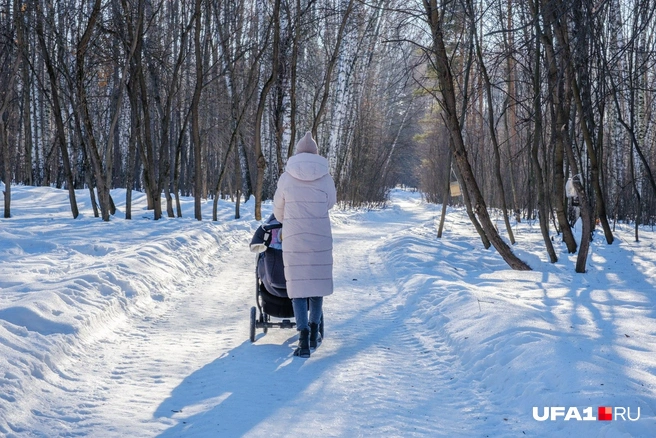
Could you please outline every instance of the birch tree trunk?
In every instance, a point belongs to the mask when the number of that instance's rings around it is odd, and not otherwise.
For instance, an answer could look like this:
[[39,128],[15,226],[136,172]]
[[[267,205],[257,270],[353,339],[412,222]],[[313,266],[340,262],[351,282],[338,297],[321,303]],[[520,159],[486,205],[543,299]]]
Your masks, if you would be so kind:
[[273,30],[274,34],[273,43],[273,50],[272,69],[269,77],[263,87],[260,94],[255,119],[255,152],[257,163],[257,170],[255,190],[255,208],[254,212],[255,218],[258,221],[262,219],[261,209],[263,189],[264,175],[267,163],[262,150],[261,134],[262,128],[262,121],[267,97],[276,77],[277,73],[279,57],[280,31],[280,6],[281,0],[275,0],[273,14]]
[[[341,21],[336,40],[331,57],[328,62],[323,81],[323,93],[319,103],[319,106],[314,115],[311,132],[314,139],[317,139],[318,131],[318,126],[322,120],[330,92],[330,87],[332,80],[332,74],[339,57],[341,44],[343,39],[348,19],[353,8],[354,0],[349,0],[349,1]],[[313,106],[316,107],[316,99]]]
[[22,95],[23,93],[23,117],[24,149],[25,157],[24,170],[26,179],[25,182],[28,185],[34,185],[33,155],[32,152],[33,145],[32,132],[32,122],[31,113],[32,97],[31,90],[29,48],[28,44],[29,40],[26,32],[28,17],[28,10],[31,14],[30,8],[18,9],[19,1],[14,0],[14,13],[16,17],[16,27],[18,56],[21,58],[20,67],[23,85]]

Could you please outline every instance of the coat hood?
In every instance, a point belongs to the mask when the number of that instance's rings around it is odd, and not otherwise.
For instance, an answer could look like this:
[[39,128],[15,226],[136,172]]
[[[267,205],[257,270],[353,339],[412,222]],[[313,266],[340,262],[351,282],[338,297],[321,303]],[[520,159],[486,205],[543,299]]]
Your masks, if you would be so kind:
[[299,153],[289,158],[285,170],[294,178],[304,181],[313,181],[318,179],[329,173],[329,168],[328,161],[322,156],[310,153]]

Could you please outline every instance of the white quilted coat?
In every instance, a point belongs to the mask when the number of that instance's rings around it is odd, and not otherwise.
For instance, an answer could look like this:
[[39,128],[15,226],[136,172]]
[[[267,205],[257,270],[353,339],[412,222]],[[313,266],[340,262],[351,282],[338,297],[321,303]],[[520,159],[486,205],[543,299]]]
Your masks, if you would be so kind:
[[330,295],[333,291],[332,265],[333,267],[331,225],[328,211],[336,202],[336,189],[332,178],[329,173],[328,161],[320,155],[309,153],[298,153],[288,159],[285,172],[281,175],[274,197],[274,216],[283,224],[282,235],[283,263],[289,298],[302,298]]

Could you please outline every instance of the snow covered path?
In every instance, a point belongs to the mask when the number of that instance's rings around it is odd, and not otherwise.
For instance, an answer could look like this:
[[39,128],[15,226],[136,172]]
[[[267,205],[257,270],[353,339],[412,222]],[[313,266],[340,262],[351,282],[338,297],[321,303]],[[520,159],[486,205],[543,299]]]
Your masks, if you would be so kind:
[[[362,223],[355,227],[340,223],[334,226],[336,293],[325,300],[326,340],[309,360],[292,357],[297,332],[273,328],[265,335],[259,330],[255,344],[248,342],[248,311],[254,303],[254,257],[245,247],[251,235],[231,235],[230,243],[211,259],[205,276],[196,278],[174,295],[150,309],[146,315],[134,315],[116,323],[114,329],[79,351],[61,388],[41,397],[30,433],[39,436],[257,436],[306,435],[311,429],[322,436],[419,436],[469,434],[481,412],[470,412],[471,423],[463,415],[476,394],[455,383],[458,376],[453,357],[444,341],[421,324],[407,320],[406,299],[396,288],[395,280],[382,251],[390,236],[390,223]],[[392,224],[395,232],[407,232],[408,228],[431,218],[400,216],[405,222]]]
[[[249,310],[255,303],[254,255],[247,248],[257,223],[247,210],[239,221],[232,219],[234,204],[221,200],[218,222],[193,220],[193,199],[184,199],[184,217],[151,223],[141,194],[134,221],[116,219],[107,224],[89,216],[89,204],[82,204],[83,218],[70,219],[65,191],[48,188],[14,187],[15,215],[0,228],[0,436],[11,438],[80,436],[91,437],[208,437],[321,436],[484,437],[547,436],[652,437],[656,426],[656,232],[644,228],[640,243],[632,242],[632,228],[618,224],[616,245],[606,245],[601,237],[593,240],[587,274],[573,273],[574,259],[556,239],[559,263],[547,263],[538,227],[530,223],[516,224],[516,253],[536,269],[528,272],[511,271],[494,250],[484,250],[462,211],[449,211],[444,239],[435,239],[435,221],[439,207],[425,204],[418,193],[396,190],[387,209],[364,211],[333,210],[335,293],[325,300],[326,339],[309,360],[292,356],[298,334],[289,329],[258,330],[255,344],[249,341]],[[631,415],[611,421],[577,421],[576,417],[539,421],[532,412],[557,405],[597,415],[597,407],[608,406]],[[270,213],[270,204],[264,204],[263,215]]]
[[[101,333],[97,333],[72,354],[68,364],[58,364],[58,368],[66,368],[59,386],[40,395],[37,406],[32,408],[32,428],[17,429],[17,433],[44,437],[65,436],[154,436],[178,422],[169,418],[173,413],[158,408],[176,386],[189,374],[243,342],[246,310],[248,306],[244,299],[246,289],[240,276],[249,270],[240,266],[250,254],[243,252],[245,234],[231,235],[221,250],[245,255],[236,259],[214,257],[200,278],[192,279],[186,286],[180,287],[165,300],[154,301],[144,309],[127,315],[121,314]],[[223,266],[223,261],[230,261],[231,266]]]

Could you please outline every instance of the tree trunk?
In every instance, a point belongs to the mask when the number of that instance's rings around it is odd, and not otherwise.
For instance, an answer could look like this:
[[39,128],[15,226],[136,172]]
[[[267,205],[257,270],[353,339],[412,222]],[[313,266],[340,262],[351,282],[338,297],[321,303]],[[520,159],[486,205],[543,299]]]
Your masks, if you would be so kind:
[[[477,217],[472,206],[471,198],[466,186],[466,181],[461,176],[457,166],[454,169],[457,178],[460,183],[463,200],[468,217],[470,220],[480,238],[485,249],[489,249],[492,245],[489,238],[486,234]],[[451,143],[451,155],[453,155],[453,146]],[[452,142],[451,138],[449,142]]]
[[3,155],[3,171],[4,189],[3,193],[4,205],[4,218],[11,218],[11,184],[12,180],[11,165],[11,155],[7,137],[7,128],[4,120],[5,118],[5,113],[6,109],[2,108],[0,111],[0,150]]
[[59,85],[57,79],[57,75],[50,56],[49,51],[46,45],[43,29],[43,19],[41,11],[37,11],[37,23],[36,27],[38,38],[51,86],[50,89],[52,95],[51,100],[55,120],[57,141],[61,152],[61,157],[68,189],[70,206],[73,218],[77,218],[79,214],[78,207],[76,201],[75,189],[68,151],[64,124],[59,97]]
[[[518,100],[516,83],[517,79],[516,62],[513,56],[507,56],[507,70],[508,92],[506,108],[504,116],[505,130],[507,134],[506,146],[507,145],[509,164],[508,168],[513,210],[516,222],[521,222],[521,212],[519,205],[515,179],[515,166],[512,159],[513,155],[513,146],[519,142],[519,135],[517,131],[517,100]],[[507,25],[503,32],[505,44],[507,53],[513,53],[516,49],[515,44],[514,33],[509,29],[514,29],[513,18],[513,0],[507,0]]]
[[176,203],[176,211],[177,217],[182,217],[182,213],[180,199],[180,176],[182,164],[181,163],[182,149],[186,131],[191,112],[191,108],[189,108],[183,120],[180,130],[175,150],[174,163],[173,169],[174,169],[173,183]]
[[31,105],[32,101],[30,78],[29,47],[27,43],[26,34],[26,26],[25,22],[29,8],[24,11],[18,8],[19,2],[14,0],[14,13],[16,17],[16,27],[18,56],[21,58],[20,66],[23,85],[22,93],[23,97],[23,117],[24,149],[25,155],[24,170],[26,179],[25,182],[28,185],[34,185],[34,172],[32,166],[33,162],[32,151],[33,146],[32,133]]
[[76,74],[78,97],[78,109],[81,121],[84,127],[87,139],[86,144],[94,171],[101,211],[102,221],[110,221],[111,204],[110,200],[109,187],[105,184],[106,180],[102,161],[94,134],[93,126],[89,109],[85,84],[85,57],[91,37],[101,11],[101,0],[95,0],[95,2],[85,30],[81,38],[78,42],[76,50]]
[[535,63],[533,75],[533,82],[534,94],[533,103],[535,126],[532,142],[531,153],[532,160],[536,175],[539,218],[539,222],[542,235],[549,257],[551,263],[556,263],[558,259],[549,235],[549,209],[547,205],[547,198],[545,186],[545,181],[539,159],[539,150],[542,143],[542,108],[540,78],[541,78],[541,46],[539,37],[541,34],[538,12],[532,0],[530,2],[533,12],[535,27]]
[[262,123],[263,115],[267,97],[277,74],[279,58],[280,30],[280,6],[281,0],[276,0],[274,5],[273,16],[273,24],[274,30],[272,69],[271,74],[261,90],[255,118],[255,153],[257,161],[257,170],[255,192],[255,220],[262,220],[261,207],[263,191],[264,174],[267,164],[262,150],[261,137]]
[[488,120],[488,125],[494,153],[494,174],[498,188],[502,212],[509,239],[512,245],[516,243],[509,219],[504,188],[503,187],[503,181],[501,173],[501,163],[498,140],[496,135],[494,110],[492,96],[490,80],[483,58],[478,38],[474,38],[476,45],[476,50],[482,75],[483,76],[485,92],[487,98]]
[[450,60],[447,54],[443,38],[442,17],[437,5],[437,0],[430,0],[425,2],[427,19],[431,29],[433,40],[433,56],[435,56],[435,65],[441,89],[442,100],[441,104],[451,136],[454,156],[465,186],[473,201],[474,211],[490,241],[500,255],[512,269],[521,270],[532,270],[527,264],[515,256],[510,248],[498,234],[489,216],[485,202],[479,188],[468,160],[467,153],[462,136],[457,113],[457,107],[453,82],[450,66]]
[[[12,59],[12,55],[8,51],[8,55],[5,59],[6,65],[13,65],[8,73],[9,77],[2,76],[2,80],[8,80],[8,83],[3,84],[3,88],[0,92],[0,153],[2,153],[3,168],[2,175],[4,182],[3,198],[4,202],[4,218],[11,218],[11,186],[13,179],[11,168],[11,151],[8,138],[8,131],[7,122],[9,118],[8,110],[15,91],[13,86],[20,64],[18,61],[21,53],[16,54],[16,59]],[[14,19],[16,23],[20,20],[18,10],[18,5],[16,1],[14,4],[14,11],[15,15]],[[21,51],[20,40],[18,50]],[[6,50],[7,45],[2,48]]]
[[567,127],[569,123],[569,112],[570,102],[565,100],[563,82],[560,78],[555,52],[553,45],[553,36],[550,26],[546,25],[542,29],[541,37],[546,57],[548,83],[551,97],[550,102],[553,122],[551,129],[552,141],[554,145],[554,196],[556,216],[568,252],[572,254],[577,252],[577,244],[567,218],[564,184],[565,180],[564,170],[564,158]]
[[636,181],[636,176],[635,171],[634,160],[633,147],[630,150],[630,158],[629,163],[632,186],[634,193],[636,197],[636,204],[635,225],[634,232],[635,242],[639,242],[639,228],[641,220],[642,206],[640,191],[637,186]]
[[[294,34],[292,42],[292,52],[290,64],[291,63],[289,101],[290,99],[290,140],[287,151],[287,159],[293,154],[296,138],[296,133],[297,97],[296,93],[297,87],[297,63],[299,51],[299,47],[301,36],[301,0],[296,0],[295,14],[294,17]],[[279,171],[279,175],[285,170],[281,167]]]
[[239,150],[236,146],[233,151],[234,157],[235,174],[236,178],[235,185],[236,185],[235,190],[235,214],[234,218],[239,220],[240,216],[240,205],[242,192],[241,188],[242,186],[241,169],[239,157]]
[[202,88],[203,76],[203,70],[201,44],[200,38],[201,28],[202,0],[196,0],[195,5],[195,24],[194,41],[196,68],[196,82],[193,95],[191,107],[192,121],[192,136],[194,149],[194,211],[195,219],[202,220],[201,201],[203,184],[202,165],[202,153],[200,131],[200,126],[199,107]]
[[132,194],[134,182],[133,178],[135,173],[134,169],[136,160],[137,136],[136,132],[138,131],[138,118],[137,114],[133,112],[131,116],[131,134],[128,143],[126,171],[126,196],[125,219],[128,220],[132,219],[131,213],[132,209]]
[[[5,123],[6,104],[8,100],[5,95],[4,102],[0,111],[0,152],[2,152],[2,161],[4,162],[2,179],[4,180],[5,186],[3,192],[2,192],[4,200],[4,218],[11,218],[11,183],[12,179],[11,170],[11,151],[9,147],[9,142],[7,138],[7,126]],[[7,88],[7,95],[11,89],[12,88]]]
[[[314,114],[311,132],[314,139],[318,139],[318,126],[322,119],[325,111],[326,105],[330,92],[330,87],[332,80],[332,73],[337,62],[342,41],[349,16],[353,8],[354,0],[349,0],[349,2],[342,18],[331,57],[328,62],[323,82],[324,91],[320,101],[318,110]],[[316,98],[315,102],[314,106],[316,106]]]
[[445,186],[443,193],[442,202],[442,206],[440,220],[437,234],[437,238],[441,238],[444,225],[447,208],[450,199],[451,169],[453,158],[452,153],[449,153],[447,169],[446,175]]

